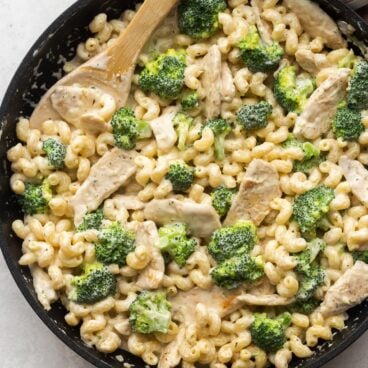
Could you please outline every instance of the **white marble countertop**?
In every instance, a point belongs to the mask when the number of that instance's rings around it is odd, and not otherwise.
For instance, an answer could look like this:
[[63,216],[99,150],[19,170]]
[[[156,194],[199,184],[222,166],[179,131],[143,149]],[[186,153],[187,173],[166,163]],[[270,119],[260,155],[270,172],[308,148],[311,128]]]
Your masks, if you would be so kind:
[[[17,288],[4,262],[2,255],[0,257],[0,368],[91,368],[93,367],[78,356],[55,337],[41,321],[29,306]],[[1,100],[13,74],[25,54],[42,31],[66,8],[74,2],[73,0],[0,0],[0,37],[1,51],[0,96]],[[368,334],[365,334],[360,340],[324,368],[366,368],[368,359]]]

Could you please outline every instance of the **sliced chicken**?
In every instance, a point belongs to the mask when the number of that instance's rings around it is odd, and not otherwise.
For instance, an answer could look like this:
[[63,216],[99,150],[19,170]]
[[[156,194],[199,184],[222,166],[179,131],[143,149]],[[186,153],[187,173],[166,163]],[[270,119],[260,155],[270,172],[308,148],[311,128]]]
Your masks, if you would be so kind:
[[295,135],[300,138],[304,137],[307,139],[313,140],[318,138],[329,130],[331,126],[331,122],[336,113],[338,103],[345,98],[348,81],[348,77],[350,73],[350,69],[336,69],[336,73],[330,75],[313,93],[310,97],[301,115],[297,118],[294,130]]
[[279,184],[279,177],[277,172],[271,164],[263,160],[257,159],[252,161],[248,167],[245,175],[240,185],[239,191],[233,201],[224,223],[225,226],[231,226],[241,219],[253,221],[257,226],[261,223],[271,210],[270,204],[273,199],[281,197],[281,190]]
[[368,206],[368,172],[363,165],[363,164],[356,160],[351,159],[346,156],[342,156],[339,161],[339,167],[342,169],[344,177],[345,177],[354,195],[366,206]]
[[149,122],[154,135],[156,139],[157,145],[160,151],[165,152],[170,151],[175,144],[177,140],[177,135],[173,124],[173,120],[178,111],[178,107],[168,107],[163,111],[162,115],[155,119]]
[[236,89],[234,83],[232,73],[227,62],[223,62],[222,65],[221,71],[222,89],[221,87],[222,100],[227,102],[231,102],[233,98],[234,98],[236,93]]
[[322,69],[328,66],[328,62],[327,58],[324,54],[318,53],[314,53],[311,51],[307,49],[298,49],[295,55],[296,60],[301,67],[306,71],[311,74],[315,75]]
[[368,296],[368,265],[361,261],[357,261],[352,268],[348,269],[335,283],[333,286],[328,289],[323,302],[318,310],[325,316],[335,315],[342,313],[364,301]]
[[323,38],[327,46],[333,49],[337,49],[346,47],[346,41],[342,36],[334,20],[321,9],[316,3],[309,0],[285,0],[285,4],[296,14],[303,28],[310,36]]
[[103,201],[125,184],[128,180],[136,171],[136,166],[134,160],[137,154],[133,151],[124,151],[116,148],[106,153],[93,165],[87,178],[79,188],[74,196],[70,201],[70,203],[74,211],[74,222],[77,227],[80,224],[87,213],[97,209]]
[[50,278],[48,274],[39,267],[37,266],[30,266],[30,270],[33,278],[33,283],[38,299],[46,311],[51,310],[51,304],[56,301],[58,297],[55,291]]
[[208,51],[206,55],[203,59],[203,67],[204,71],[201,79],[203,88],[206,94],[205,105],[205,114],[208,119],[211,119],[219,116],[221,111],[221,89],[222,85],[221,72],[222,67],[221,58],[221,53],[219,48],[217,45],[213,45]]
[[238,303],[242,303],[247,305],[262,306],[284,306],[292,304],[295,300],[292,298],[286,298],[279,295],[278,294],[264,295],[243,294],[237,297],[237,299]]
[[215,230],[221,227],[220,219],[217,213],[211,205],[204,204],[200,204],[190,201],[180,201],[176,199],[162,199],[158,200],[153,200],[147,204],[144,213],[147,220],[151,220],[158,224],[165,224],[179,222],[186,223],[192,235],[198,237],[206,238],[210,237]]
[[143,209],[145,205],[144,202],[140,201],[137,197],[136,195],[122,195],[118,194],[113,197],[113,200],[117,202],[118,203],[118,207],[123,207],[127,210],[139,210]]
[[57,87],[51,97],[52,106],[60,115],[65,121],[86,132],[94,134],[107,130],[108,126],[107,122],[110,120],[116,108],[115,99],[110,95],[95,87],[81,87],[77,85],[72,85],[70,86],[61,86]]
[[161,285],[164,275],[165,269],[165,265],[164,260],[159,249],[155,245],[159,238],[157,229],[155,223],[151,221],[146,221],[141,223],[137,223],[136,236],[135,244],[138,245],[142,244],[149,248],[152,257],[150,262],[147,267],[140,272],[136,285],[144,290],[157,289]]
[[258,0],[251,0],[251,5],[253,9],[254,15],[255,15],[257,28],[261,38],[264,42],[268,44],[272,43],[272,31],[270,26],[266,21],[262,19],[261,14],[263,10],[262,7],[262,2],[264,1]]

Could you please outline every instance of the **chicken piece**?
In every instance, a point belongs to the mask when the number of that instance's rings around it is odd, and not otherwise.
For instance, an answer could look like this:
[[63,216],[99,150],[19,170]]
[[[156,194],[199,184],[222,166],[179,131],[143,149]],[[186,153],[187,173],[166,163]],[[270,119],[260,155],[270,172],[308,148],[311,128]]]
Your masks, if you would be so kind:
[[144,213],[146,219],[154,221],[157,224],[165,225],[165,224],[177,222],[186,223],[192,235],[196,237],[209,238],[215,230],[221,227],[220,219],[218,214],[211,205],[204,204],[200,204],[190,201],[180,201],[176,199],[162,199],[158,200],[153,200],[147,204]]
[[281,197],[281,190],[279,184],[279,177],[277,172],[271,164],[263,160],[257,159],[252,161],[248,167],[245,175],[240,185],[239,191],[233,201],[224,223],[225,226],[229,226],[233,225],[239,220],[252,220],[257,226],[261,223],[271,210],[270,203],[275,198]]
[[102,202],[127,182],[130,177],[136,172],[136,166],[134,160],[137,154],[133,151],[125,151],[115,148],[106,153],[93,165],[87,178],[79,188],[74,196],[69,202],[74,211],[74,220],[75,226],[79,226],[85,215],[89,212],[96,210]]
[[352,268],[349,269],[337,280],[333,286],[328,289],[323,302],[319,308],[319,311],[325,316],[340,314],[359,304],[368,297],[368,265],[361,261],[357,261]]
[[330,75],[313,93],[310,97],[301,115],[297,118],[294,129],[294,134],[298,137],[313,140],[318,138],[329,130],[331,126],[331,122],[336,113],[338,103],[343,100],[346,94],[348,79],[350,73],[350,69],[337,69],[335,73]]
[[334,20],[315,3],[309,0],[285,0],[285,4],[296,14],[303,28],[312,38],[319,37],[323,38],[327,46],[332,49],[337,49],[346,47],[347,44],[345,40],[342,36]]
[[145,205],[144,202],[140,201],[136,195],[122,195],[118,194],[113,197],[113,200],[118,204],[117,207],[123,207],[127,210],[139,210],[143,209]]
[[277,294],[263,295],[243,294],[237,297],[238,304],[239,303],[240,305],[240,303],[248,305],[261,306],[284,306],[292,304],[295,300],[292,298],[286,298],[281,296]]
[[261,14],[263,12],[262,3],[264,1],[258,0],[251,0],[251,5],[255,16],[257,28],[261,38],[265,43],[270,44],[273,42],[272,35],[272,31],[270,26],[266,21],[262,19]]
[[223,62],[222,65],[221,71],[222,85],[221,92],[222,96],[222,100],[227,102],[231,102],[234,97],[235,97],[236,91],[231,70],[230,69],[227,62]]
[[107,122],[111,119],[112,115],[116,109],[115,99],[110,95],[94,87],[81,87],[77,85],[73,85],[69,86],[61,86],[57,87],[51,97],[52,106],[65,121],[86,132],[92,134],[96,134],[107,130],[108,126]]
[[142,223],[137,223],[136,230],[136,236],[135,245],[144,245],[149,248],[151,255],[151,260],[147,267],[142,270],[139,275],[137,280],[136,285],[142,289],[145,290],[157,289],[161,284],[164,276],[165,269],[165,265],[164,260],[159,249],[155,245],[159,238],[157,229],[155,224],[151,221],[146,221]]
[[171,150],[174,146],[177,140],[177,135],[173,125],[173,120],[178,111],[178,107],[168,107],[163,111],[162,115],[155,119],[149,122],[157,143],[158,149],[163,152],[167,152]]
[[221,53],[219,48],[217,45],[213,45],[208,51],[207,55],[203,59],[203,67],[204,71],[202,75],[202,86],[206,94],[205,105],[205,114],[208,119],[216,118],[220,115],[221,109],[221,89],[222,85],[221,72],[222,68],[221,57]]
[[295,55],[296,60],[301,67],[306,71],[314,75],[318,74],[319,71],[324,68],[328,66],[328,62],[327,58],[324,54],[318,53],[314,53],[311,51],[307,49],[298,49]]
[[346,156],[342,156],[339,161],[339,166],[342,170],[343,174],[347,181],[354,195],[366,206],[368,206],[368,172],[363,165],[363,164],[356,160],[351,159]]
[[57,294],[54,289],[52,282],[48,274],[39,267],[34,265],[30,267],[31,274],[33,278],[33,283],[39,302],[41,303],[45,310],[49,311],[51,308],[51,304],[57,300],[58,298]]

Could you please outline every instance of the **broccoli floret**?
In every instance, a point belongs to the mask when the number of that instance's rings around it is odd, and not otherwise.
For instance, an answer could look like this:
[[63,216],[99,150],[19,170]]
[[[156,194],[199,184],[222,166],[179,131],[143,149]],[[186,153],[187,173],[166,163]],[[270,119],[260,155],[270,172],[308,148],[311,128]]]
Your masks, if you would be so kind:
[[245,282],[251,283],[261,278],[264,274],[263,270],[264,268],[264,264],[261,257],[252,257],[246,253],[240,253],[230,258],[217,265],[211,272],[211,276],[216,285],[229,289],[233,289]]
[[207,127],[211,129],[214,135],[214,144],[215,156],[217,160],[223,160],[225,156],[225,152],[224,148],[225,140],[226,136],[231,132],[231,128],[230,124],[227,120],[220,118],[215,119],[208,120],[204,126],[203,124],[202,130]]
[[325,242],[323,240],[316,238],[309,242],[308,243],[306,249],[296,255],[297,267],[296,266],[297,271],[303,274],[307,274],[309,271],[313,262],[314,262],[320,253],[321,252],[323,252],[326,246]]
[[363,60],[356,63],[352,76],[349,83],[347,100],[349,108],[353,109],[360,110],[368,109],[368,61]]
[[173,187],[173,191],[177,193],[184,192],[189,189],[194,179],[194,169],[183,162],[178,162],[170,164],[168,173],[166,174],[166,178],[170,181]]
[[352,254],[354,260],[357,261],[361,261],[368,264],[368,251],[353,251]]
[[217,31],[219,27],[218,14],[227,8],[227,3],[223,0],[182,0],[178,8],[178,23],[180,32],[197,39],[205,39],[210,37]]
[[198,94],[197,91],[191,90],[188,89],[183,92],[180,97],[180,101],[183,111],[187,111],[195,108],[199,106],[200,99]]
[[272,105],[266,101],[262,101],[258,103],[253,105],[243,105],[238,111],[236,115],[237,117],[237,122],[242,126],[245,131],[261,129],[266,127],[268,123],[268,120],[272,113]]
[[293,216],[299,227],[304,237],[305,236],[314,236],[319,221],[329,210],[329,204],[335,197],[334,190],[323,185],[322,185],[306,192],[296,198],[293,205]]
[[184,73],[186,65],[186,57],[184,51],[177,51],[173,49],[169,49],[165,54],[161,54],[154,60],[147,63],[139,76],[139,86],[146,92],[152,92],[160,97],[170,99],[175,99],[179,96],[184,85]]
[[251,221],[238,221],[234,226],[221,228],[215,231],[212,236],[208,248],[210,254],[217,262],[221,262],[239,253],[246,253],[252,250],[257,241],[256,227]]
[[55,138],[49,138],[44,141],[43,142],[42,146],[42,150],[46,153],[49,164],[50,167],[54,169],[62,169],[64,166],[64,162],[66,154],[66,146]]
[[315,239],[308,243],[306,249],[300,253],[295,257],[297,262],[296,270],[300,275],[300,285],[298,293],[296,297],[297,301],[305,301],[310,299],[313,295],[317,288],[324,282],[325,274],[324,270],[319,266],[316,260],[320,252],[324,250],[326,245],[323,240],[319,239]]
[[84,216],[82,223],[78,226],[77,230],[78,232],[82,232],[91,229],[100,230],[104,217],[103,210],[101,207],[100,209],[99,209]]
[[163,253],[168,254],[169,258],[173,260],[181,267],[185,265],[188,258],[194,251],[195,247],[197,244],[196,239],[188,238],[187,233],[187,226],[182,223],[176,223],[174,224],[169,224],[164,226],[159,229],[159,241],[157,245]]
[[130,314],[129,321],[132,327],[133,331],[144,334],[148,334],[154,332],[158,332],[167,333],[171,319],[171,305],[166,298],[165,292],[151,292],[145,291],[138,295],[134,301],[130,304],[129,310]]
[[123,267],[126,263],[126,259],[127,255],[135,249],[135,237],[133,233],[125,229],[121,226],[120,222],[113,222],[107,227],[101,230],[97,241],[95,245],[96,258],[100,262],[107,265],[116,264]]
[[85,266],[83,275],[73,277],[71,284],[75,287],[69,296],[70,300],[80,304],[93,304],[104,299],[109,296],[115,294],[117,282],[115,276],[104,266],[100,263],[95,263]]
[[355,110],[351,109],[344,102],[339,105],[336,114],[332,123],[332,128],[333,132],[337,138],[341,138],[345,141],[356,141],[364,130],[364,126],[362,122],[362,117],[360,111]]
[[312,264],[309,269],[308,273],[303,274],[301,278],[299,289],[296,298],[299,301],[303,301],[308,300],[313,297],[313,295],[319,286],[323,284],[325,277],[325,273],[324,269],[320,266],[316,264]]
[[290,313],[286,312],[274,318],[269,318],[266,313],[258,314],[254,314],[254,320],[250,327],[250,331],[253,343],[264,351],[273,353],[282,348],[286,341],[285,330],[290,326],[291,322],[291,317]]
[[215,189],[211,192],[212,205],[215,209],[218,214],[222,217],[226,216],[226,215],[230,208],[232,203],[232,201],[236,193],[236,189],[230,189],[223,186],[220,186]]
[[45,213],[48,208],[48,204],[52,197],[52,191],[50,186],[47,180],[45,180],[40,184],[35,184],[27,183],[25,187],[25,191],[19,196],[19,201],[25,214],[30,215]]
[[134,114],[133,110],[129,107],[125,107],[118,110],[113,116],[111,122],[112,130],[116,145],[121,148],[126,150],[130,150],[135,148],[137,140],[151,137],[152,133],[148,122],[141,120],[137,119]]
[[284,54],[283,48],[278,43],[274,42],[267,44],[262,41],[257,29],[256,26],[250,26],[245,38],[239,42],[238,47],[240,51],[240,56],[245,65],[249,68],[250,71],[254,73],[259,72],[269,72],[275,70],[278,66]]
[[176,129],[177,134],[178,138],[177,144],[178,148],[180,151],[184,151],[186,148],[186,141],[188,136],[189,130],[193,122],[193,118],[184,113],[180,112],[174,117],[173,122],[173,124]]
[[318,167],[320,163],[324,161],[325,157],[316,146],[309,142],[302,142],[296,139],[293,134],[289,134],[288,139],[283,143],[283,147],[286,148],[294,147],[299,148],[303,151],[304,155],[303,159],[294,161],[293,167],[293,171],[298,172],[302,172],[306,174],[310,172],[313,168]]
[[296,77],[296,66],[286,66],[279,71],[274,82],[274,94],[277,101],[285,110],[299,113],[302,111],[309,97],[315,88],[315,84],[313,80],[303,75]]
[[288,309],[289,309],[291,313],[299,313],[307,315],[311,314],[316,309],[317,309],[321,302],[318,300],[312,297],[312,298],[305,300],[298,300],[291,305]]

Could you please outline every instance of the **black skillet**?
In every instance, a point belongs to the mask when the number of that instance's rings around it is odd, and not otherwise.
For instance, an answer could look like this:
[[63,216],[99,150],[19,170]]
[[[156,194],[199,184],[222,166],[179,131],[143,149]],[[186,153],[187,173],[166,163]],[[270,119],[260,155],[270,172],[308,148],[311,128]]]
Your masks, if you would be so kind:
[[[105,355],[85,346],[80,339],[79,328],[69,327],[64,320],[65,311],[60,303],[55,304],[50,312],[46,312],[39,303],[33,289],[31,276],[27,267],[20,267],[17,262],[21,255],[21,242],[13,233],[11,227],[12,220],[23,217],[9,187],[9,179],[11,175],[10,166],[6,158],[6,151],[17,142],[15,131],[15,124],[19,116],[29,116],[34,106],[45,91],[32,86],[45,86],[48,90],[56,81],[54,72],[59,71],[62,66],[61,55],[68,59],[74,55],[77,44],[88,37],[88,24],[95,15],[100,12],[106,12],[111,17],[117,17],[123,10],[134,7],[134,0],[80,0],[63,13],[40,37],[23,60],[8,88],[0,109],[0,201],[1,205],[0,218],[1,223],[0,232],[0,245],[8,266],[17,284],[24,296],[37,314],[50,329],[56,335],[74,351],[99,368],[121,368],[123,364],[116,359],[117,355],[123,356],[125,362],[137,367],[143,367],[144,363],[138,358],[122,350],[110,355]],[[345,349],[363,334],[368,328],[368,301],[350,311],[346,329],[335,334],[333,342],[325,342],[321,343],[313,356],[306,360],[293,359],[289,368],[319,368]],[[352,25],[355,29],[357,38],[368,43],[368,25],[355,13],[337,0],[318,0],[321,6],[336,20],[342,20]]]

